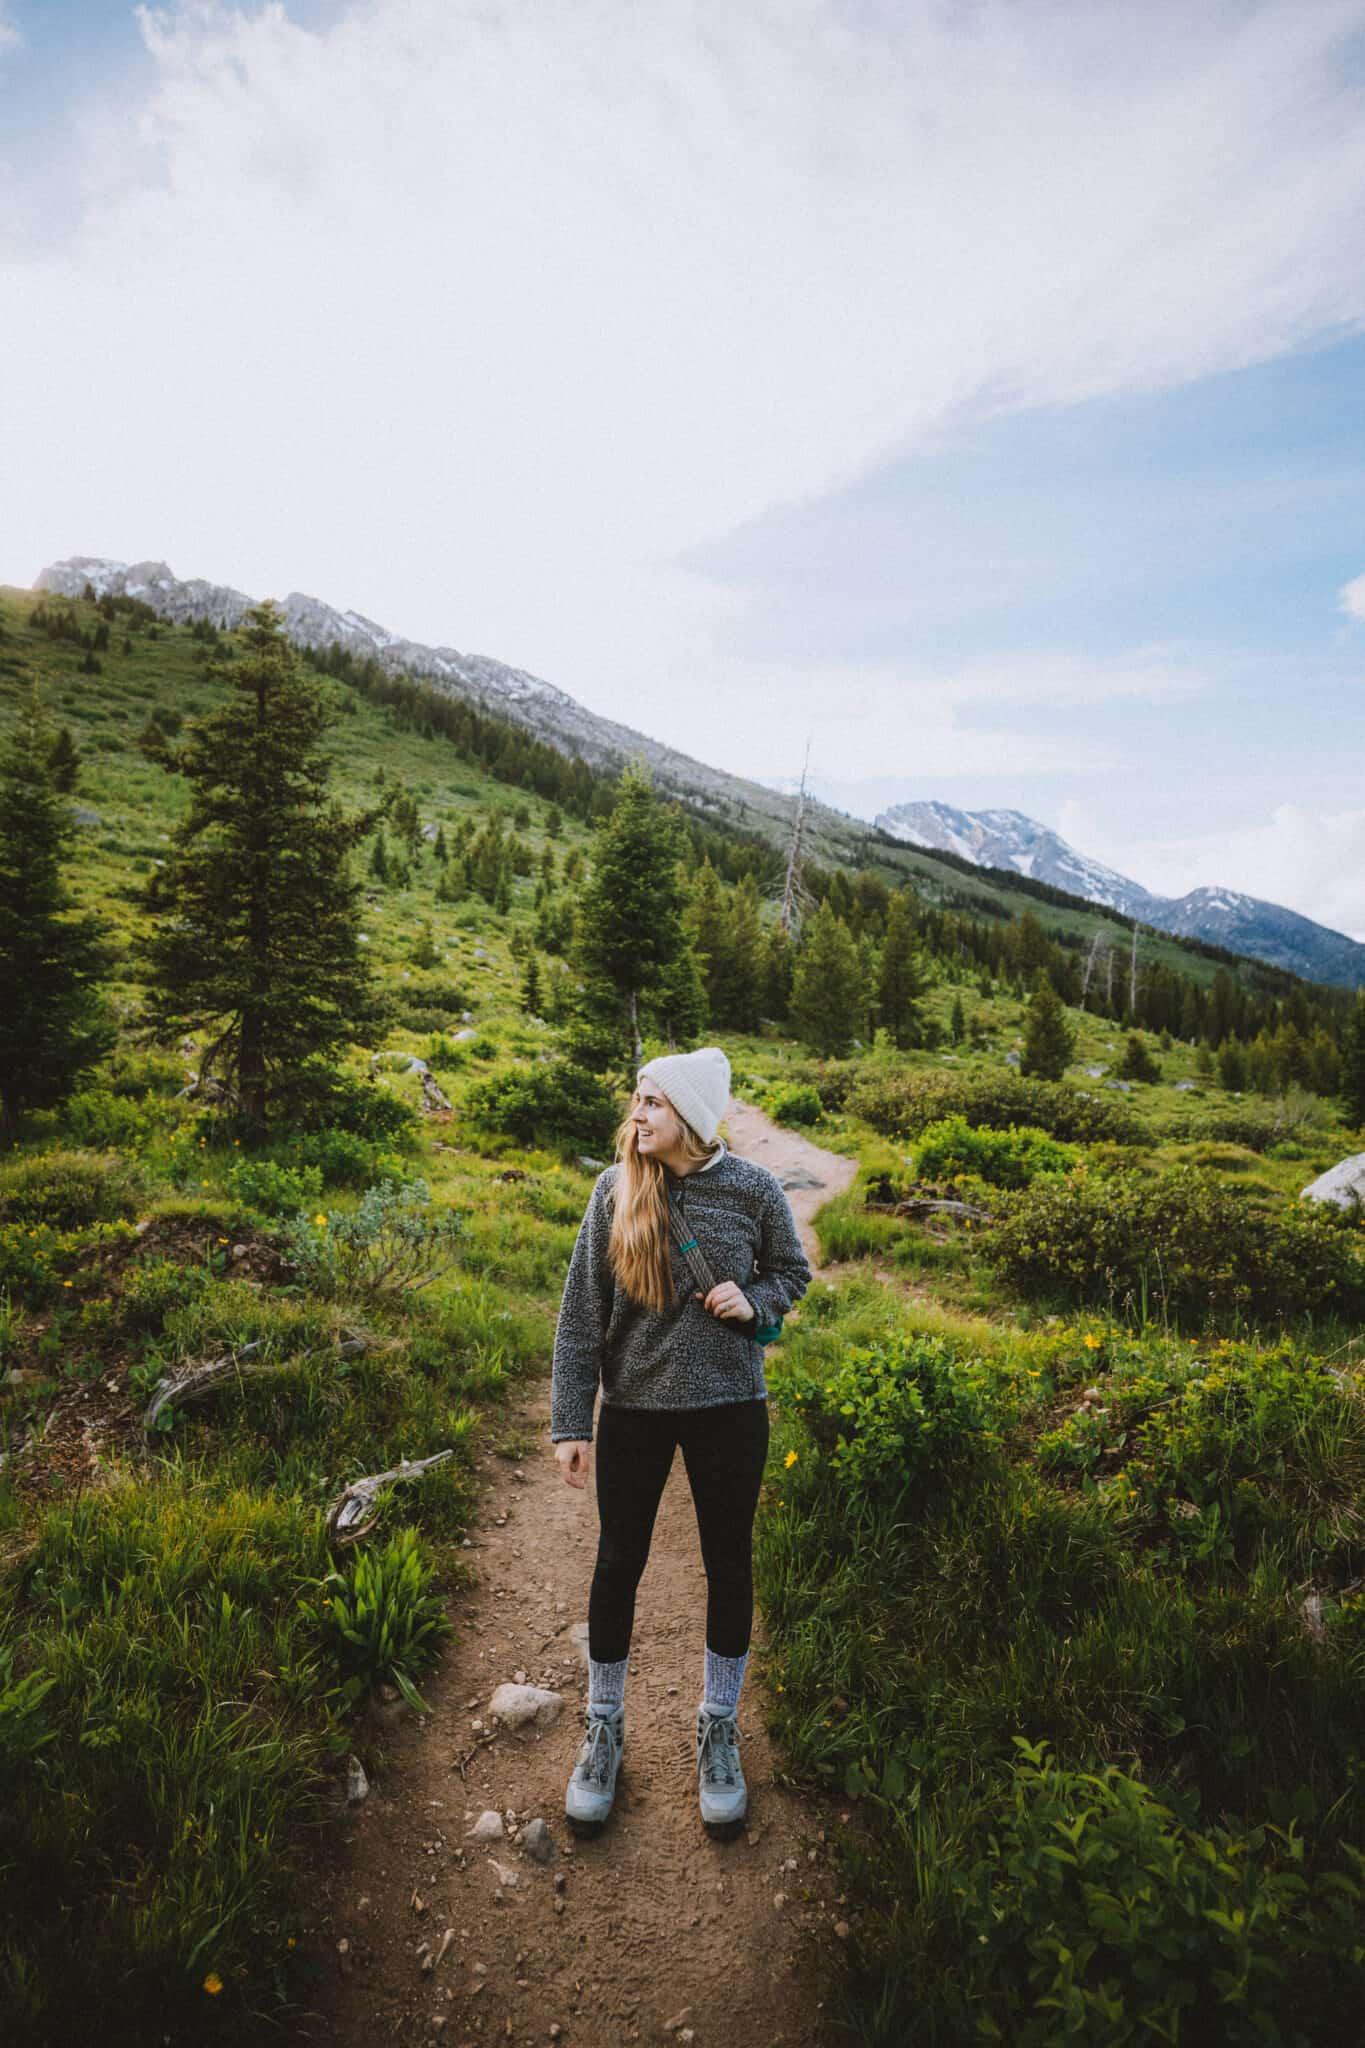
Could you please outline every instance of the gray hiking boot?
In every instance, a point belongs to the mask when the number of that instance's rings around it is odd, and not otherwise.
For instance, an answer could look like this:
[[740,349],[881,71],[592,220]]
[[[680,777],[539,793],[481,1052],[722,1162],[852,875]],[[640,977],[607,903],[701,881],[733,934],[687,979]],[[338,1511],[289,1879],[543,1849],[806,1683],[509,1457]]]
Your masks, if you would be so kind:
[[709,1828],[730,1832],[737,1831],[747,1811],[747,1790],[738,1755],[739,1732],[734,1715],[712,1716],[699,1707],[696,1736],[699,1802],[703,1823]]
[[605,1712],[589,1710],[586,1715],[586,1730],[566,1792],[565,1806],[566,1818],[575,1828],[587,1830],[599,1828],[610,1814],[622,1757],[624,1736],[624,1708],[618,1708]]

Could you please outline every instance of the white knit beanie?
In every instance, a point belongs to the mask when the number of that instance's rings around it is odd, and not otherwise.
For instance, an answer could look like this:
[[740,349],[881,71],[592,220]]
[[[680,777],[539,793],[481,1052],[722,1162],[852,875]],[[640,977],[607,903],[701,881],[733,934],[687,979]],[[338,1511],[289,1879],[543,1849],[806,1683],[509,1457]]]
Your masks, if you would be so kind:
[[651,1080],[684,1119],[708,1145],[714,1139],[729,1102],[731,1085],[729,1060],[721,1049],[712,1045],[687,1054],[664,1055],[649,1061],[639,1074],[639,1083]]

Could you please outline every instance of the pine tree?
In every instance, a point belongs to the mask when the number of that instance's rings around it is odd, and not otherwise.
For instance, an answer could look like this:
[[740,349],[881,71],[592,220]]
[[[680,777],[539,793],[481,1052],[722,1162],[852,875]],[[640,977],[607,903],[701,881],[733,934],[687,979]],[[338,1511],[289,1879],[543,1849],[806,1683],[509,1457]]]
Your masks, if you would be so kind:
[[64,794],[70,794],[75,790],[80,766],[80,760],[69,726],[63,724],[52,743],[49,758],[49,765],[55,789]]
[[219,675],[231,688],[222,709],[197,723],[175,766],[191,783],[191,806],[174,833],[170,858],[148,889],[148,904],[157,915],[149,945],[148,1025],[162,1036],[190,1029],[206,1040],[199,1061],[201,1083],[212,1078],[258,1127],[323,1078],[326,1060],[374,1020],[370,971],[358,939],[360,886],[350,875],[349,851],[374,827],[382,809],[345,816],[329,796],[331,762],[320,741],[336,720],[316,675],[301,666],[283,632],[280,608],[269,602],[246,613],[240,658]]
[[807,923],[795,964],[789,1008],[796,1034],[814,1051],[824,1056],[844,1057],[864,1018],[863,964],[856,944],[847,926],[826,900]]
[[722,882],[708,858],[692,876],[688,901],[683,916],[684,927],[696,965],[709,1019],[716,1022],[723,1018],[731,978],[730,945],[730,925]]
[[1246,1050],[1236,1038],[1228,1038],[1220,1045],[1217,1056],[1217,1070],[1221,1086],[1230,1093],[1240,1093],[1246,1090],[1248,1083],[1248,1066]]
[[1152,1055],[1140,1033],[1130,1031],[1127,1035],[1124,1056],[1116,1071],[1116,1077],[1146,1084],[1159,1082],[1161,1078],[1161,1067]]
[[386,837],[382,825],[375,838],[369,864],[369,873],[383,884],[390,880],[390,869]]
[[877,986],[877,998],[880,1025],[889,1032],[897,1048],[905,1051],[919,1043],[922,1035],[922,1018],[918,999],[923,992],[924,977],[915,935],[910,903],[902,890],[890,897]]
[[439,824],[433,846],[434,857],[442,867],[447,866],[449,855],[443,824]]
[[729,986],[724,992],[724,1016],[734,1029],[748,1033],[758,1031],[761,1009],[764,944],[758,887],[752,875],[746,874],[733,889],[730,900],[729,959]]
[[30,1110],[59,1107],[116,1037],[97,985],[101,961],[97,919],[90,915],[72,919],[73,898],[62,880],[61,866],[75,829],[69,806],[54,781],[51,764],[53,743],[35,690],[22,710],[0,763],[0,990],[0,1111],[11,1132]]
[[1074,1035],[1067,1022],[1064,1008],[1047,973],[1042,973],[1028,1008],[1025,1024],[1025,1039],[1020,1071],[1022,1075],[1049,1080],[1061,1080],[1074,1051]]
[[1365,1127],[1365,990],[1357,993],[1344,1039],[1340,1071],[1341,1102],[1348,1122],[1355,1128]]
[[532,952],[527,956],[522,978],[521,1007],[527,1014],[540,1015],[542,1011],[542,995],[539,966],[536,954]]
[[961,1044],[967,1035],[967,1030],[965,1013],[960,994],[955,996],[951,1014],[949,1034],[951,1042],[955,1045]]
[[685,992],[678,981],[678,961],[688,950],[683,924],[683,899],[676,816],[659,805],[646,767],[633,763],[623,774],[614,807],[594,839],[590,876],[579,893],[575,924],[575,958],[585,985],[579,1043],[586,1058],[624,1060],[634,1070],[643,1055],[643,1032],[667,1010],[675,1022]]

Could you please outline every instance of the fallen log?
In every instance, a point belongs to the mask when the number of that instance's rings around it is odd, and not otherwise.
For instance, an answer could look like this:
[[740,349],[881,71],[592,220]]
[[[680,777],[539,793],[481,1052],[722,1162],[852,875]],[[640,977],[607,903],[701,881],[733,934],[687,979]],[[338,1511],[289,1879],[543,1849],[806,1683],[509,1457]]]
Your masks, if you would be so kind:
[[421,1460],[402,1460],[398,1467],[354,1481],[339,1494],[328,1509],[325,1526],[328,1541],[334,1548],[356,1543],[369,1533],[375,1524],[378,1497],[387,1485],[414,1480],[455,1454],[449,1448]]
[[867,1210],[909,1219],[932,1214],[947,1214],[975,1222],[992,1223],[995,1219],[990,1213],[959,1200],[940,1198],[917,1197],[896,1202],[870,1202],[863,1204]]
[[[262,1347],[262,1340],[255,1340],[202,1364],[179,1367],[164,1375],[157,1383],[143,1418],[144,1433],[150,1436],[157,1431],[160,1414],[169,1406],[182,1406],[206,1397],[227,1381],[287,1370],[318,1354],[308,1351],[281,1357],[256,1358]],[[337,1347],[338,1356],[356,1355],[370,1348],[368,1339],[357,1336],[344,1339]]]

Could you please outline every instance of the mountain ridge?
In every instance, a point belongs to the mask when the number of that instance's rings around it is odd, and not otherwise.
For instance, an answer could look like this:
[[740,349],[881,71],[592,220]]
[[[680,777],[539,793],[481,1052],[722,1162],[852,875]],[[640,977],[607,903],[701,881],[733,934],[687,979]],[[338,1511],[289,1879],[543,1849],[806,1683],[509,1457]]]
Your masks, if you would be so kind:
[[[1020,884],[1045,884],[1109,913],[1136,918],[1176,939],[1200,941],[1312,980],[1339,986],[1365,986],[1365,946],[1293,912],[1226,890],[1196,891],[1172,904],[1079,853],[1022,812],[1006,809],[970,814],[943,804],[892,807],[872,825],[813,797],[807,799],[808,844],[823,857],[853,862],[878,841],[951,856]],[[684,796],[706,814],[786,842],[795,812],[794,793],[720,770],[590,710],[557,685],[491,657],[412,641],[352,609],[343,610],[299,591],[280,601],[286,632],[301,645],[318,650],[337,642],[392,674],[414,677],[519,724],[541,740],[595,765],[617,766],[641,754],[662,790]],[[181,625],[204,619],[226,630],[235,627],[257,599],[223,583],[177,577],[164,560],[128,563],[105,557],[72,556],[42,568],[33,589],[78,599],[89,585],[96,593],[140,598],[161,617]],[[970,840],[976,820],[995,820],[1002,858],[996,862],[954,843],[919,839],[885,822],[917,809],[955,820]],[[1029,867],[1026,844],[1006,845],[1011,826],[1053,842],[1046,860],[1035,850]],[[1125,892],[1138,892],[1144,905],[1153,907],[1126,908]]]
[[954,854],[984,868],[1009,869],[1076,894],[1177,937],[1195,937],[1338,986],[1365,986],[1365,945],[1285,907],[1223,886],[1204,885],[1178,898],[1166,898],[1075,849],[1050,828],[1014,809],[962,811],[935,799],[894,805],[877,815],[876,826],[904,843]]

